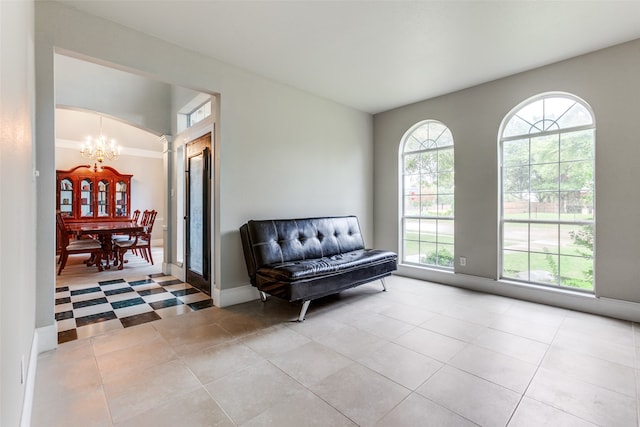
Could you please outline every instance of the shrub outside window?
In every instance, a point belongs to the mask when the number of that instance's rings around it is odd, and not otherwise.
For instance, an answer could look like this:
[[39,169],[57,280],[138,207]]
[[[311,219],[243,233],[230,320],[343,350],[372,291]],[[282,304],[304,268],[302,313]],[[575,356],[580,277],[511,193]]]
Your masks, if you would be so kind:
[[592,113],[587,104],[571,94],[544,94],[521,105],[506,117],[500,141],[501,169],[501,277],[510,280],[593,291],[594,286],[594,229],[595,125]]
[[439,121],[427,120],[417,124],[406,133],[401,146],[400,159],[401,181],[402,263],[449,269],[453,269],[454,261],[454,151],[453,138],[449,129]]

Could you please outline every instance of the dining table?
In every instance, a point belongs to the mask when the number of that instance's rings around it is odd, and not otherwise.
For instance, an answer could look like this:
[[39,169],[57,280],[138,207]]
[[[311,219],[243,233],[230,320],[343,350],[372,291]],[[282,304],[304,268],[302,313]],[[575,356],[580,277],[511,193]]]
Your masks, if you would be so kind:
[[[146,227],[137,223],[132,220],[123,220],[121,221],[81,221],[66,224],[68,231],[73,234],[78,238],[85,236],[93,236],[101,242],[103,253],[103,259],[105,263],[104,268],[110,269],[110,260],[113,259],[113,266],[118,266],[118,258],[113,256],[112,238],[114,234],[118,234],[131,235],[144,232]],[[89,264],[93,260],[87,260]]]

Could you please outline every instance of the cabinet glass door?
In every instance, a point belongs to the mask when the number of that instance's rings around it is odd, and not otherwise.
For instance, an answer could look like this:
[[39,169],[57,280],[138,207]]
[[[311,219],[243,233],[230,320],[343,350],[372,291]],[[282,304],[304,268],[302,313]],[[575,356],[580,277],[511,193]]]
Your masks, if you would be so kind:
[[59,210],[63,216],[73,216],[73,182],[69,179],[64,179],[60,180]]
[[115,215],[119,217],[128,217],[129,213],[127,197],[127,183],[123,181],[119,181],[116,183],[115,196]]
[[80,213],[81,217],[93,217],[93,183],[91,179],[82,179],[80,182]]
[[98,213],[98,217],[107,217],[110,215],[109,208],[109,180],[100,180],[98,183],[98,189],[97,198],[98,206],[97,204]]

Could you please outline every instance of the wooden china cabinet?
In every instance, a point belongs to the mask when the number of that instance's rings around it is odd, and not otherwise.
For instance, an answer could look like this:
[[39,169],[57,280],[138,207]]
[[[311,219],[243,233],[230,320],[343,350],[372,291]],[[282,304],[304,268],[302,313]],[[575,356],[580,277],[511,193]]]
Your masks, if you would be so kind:
[[130,217],[131,196],[130,191],[132,174],[120,174],[116,169],[108,166],[100,166],[81,165],[69,170],[57,170],[57,192],[56,196],[57,208],[64,217],[65,221],[69,223],[84,221],[117,221]]

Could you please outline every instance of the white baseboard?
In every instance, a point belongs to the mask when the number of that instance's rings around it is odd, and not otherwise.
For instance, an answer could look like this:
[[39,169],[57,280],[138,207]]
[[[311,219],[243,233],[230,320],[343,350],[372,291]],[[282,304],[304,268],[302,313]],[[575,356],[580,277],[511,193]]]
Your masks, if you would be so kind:
[[54,324],[48,326],[42,327],[36,329],[36,333],[38,334],[38,346],[37,350],[38,354],[51,350],[56,349],[58,345],[58,337],[57,322],[54,322]]
[[640,322],[640,303],[631,302],[607,298],[597,297],[590,293],[567,290],[492,279],[444,271],[434,270],[404,265],[398,265],[397,275],[444,284],[492,294],[584,312],[636,322]]
[[55,324],[49,326],[38,328],[34,330],[28,366],[26,374],[25,391],[21,418],[20,427],[29,427],[31,424],[31,419],[37,370],[38,355],[43,352],[57,348],[57,324]]
[[259,299],[259,293],[256,288],[251,285],[242,286],[221,290],[216,287],[213,292],[213,297],[214,305],[218,307],[226,307]]

